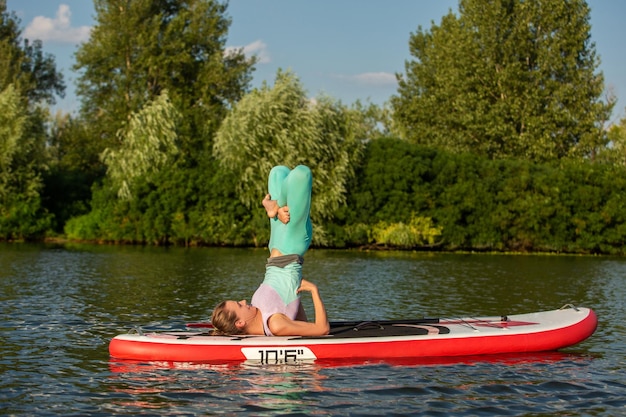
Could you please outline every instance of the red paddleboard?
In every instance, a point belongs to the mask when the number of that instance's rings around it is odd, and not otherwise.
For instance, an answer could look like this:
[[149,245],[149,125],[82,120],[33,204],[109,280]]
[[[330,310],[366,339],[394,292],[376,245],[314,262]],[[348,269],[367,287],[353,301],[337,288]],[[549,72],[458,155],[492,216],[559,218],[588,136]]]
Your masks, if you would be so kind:
[[597,317],[590,308],[566,306],[557,310],[493,317],[472,317],[451,319],[441,318],[431,318],[408,320],[348,322],[331,322],[330,335],[316,337],[284,336],[213,336],[208,323],[193,323],[187,326],[194,330],[122,334],[114,337],[109,344],[109,351],[112,358],[145,361],[203,362],[249,361],[272,364],[321,359],[362,359],[367,360],[399,358],[446,357],[509,353],[522,353],[558,350],[581,342],[593,334],[597,326]]

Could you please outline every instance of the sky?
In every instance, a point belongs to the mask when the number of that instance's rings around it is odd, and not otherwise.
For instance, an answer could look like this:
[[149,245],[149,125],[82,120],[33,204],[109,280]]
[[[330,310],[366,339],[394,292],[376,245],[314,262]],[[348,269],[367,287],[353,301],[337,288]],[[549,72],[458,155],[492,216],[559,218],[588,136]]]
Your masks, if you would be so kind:
[[[252,87],[260,87],[264,81],[272,85],[278,69],[291,70],[299,78],[310,97],[324,94],[350,105],[357,100],[382,105],[397,92],[396,73],[404,73],[405,62],[412,59],[407,46],[411,35],[420,27],[428,30],[434,22],[438,26],[442,18],[449,10],[458,11],[458,0],[254,0],[230,0],[227,12],[232,21],[225,46],[232,48],[243,48],[246,54],[255,55],[260,59],[253,74]],[[74,55],[79,44],[88,40],[90,31],[94,24],[95,11],[91,0],[7,0],[7,10],[15,12],[21,21],[22,36],[31,40],[40,39],[43,43],[44,52],[53,54],[59,71],[63,72],[67,86],[66,98],[57,100],[56,109],[72,113],[78,110],[79,102],[75,95],[75,82],[77,75],[72,70]],[[587,0],[591,10],[591,37],[601,61],[599,70],[604,74],[606,88],[618,98],[611,122],[616,123],[626,115],[626,47],[622,40],[626,38],[626,0]]]

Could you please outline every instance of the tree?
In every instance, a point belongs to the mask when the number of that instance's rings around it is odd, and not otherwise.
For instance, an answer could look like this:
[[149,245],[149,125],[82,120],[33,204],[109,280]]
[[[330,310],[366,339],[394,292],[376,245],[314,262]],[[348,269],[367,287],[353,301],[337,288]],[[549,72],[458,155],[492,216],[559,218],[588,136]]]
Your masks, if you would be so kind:
[[5,207],[12,190],[10,184],[14,181],[15,161],[28,147],[29,146],[21,143],[24,137],[26,120],[24,113],[24,109],[19,96],[12,85],[0,93],[0,191],[2,206]]
[[225,119],[215,139],[214,152],[220,163],[241,181],[236,185],[241,202],[248,207],[258,203],[267,191],[266,178],[274,165],[285,165],[292,168],[300,164],[308,165],[312,169],[314,182],[311,214],[314,219],[330,218],[339,205],[344,202],[347,181],[353,176],[362,145],[355,137],[355,124],[350,112],[338,103],[327,97],[309,100],[300,82],[293,73],[279,70],[273,87],[264,85],[245,96]]
[[410,53],[415,59],[406,63],[404,76],[399,79],[398,95],[391,98],[395,119],[405,137],[416,143],[433,145],[457,152],[473,152],[493,158],[518,157],[536,161],[552,160],[567,157],[592,157],[607,143],[603,125],[608,119],[614,103],[601,101],[604,86],[603,77],[597,70],[599,61],[590,38],[589,8],[584,0],[540,0],[536,1],[508,0],[460,0],[458,17],[451,12],[443,17],[439,26],[432,24],[430,31],[419,28],[410,38]]
[[16,90],[26,98],[30,104],[46,103],[55,104],[55,95],[63,96],[65,89],[62,74],[57,71],[53,55],[43,53],[41,41],[37,40],[31,43],[28,39],[21,39],[20,21],[14,14],[6,12],[6,0],[0,0],[0,58],[0,91],[12,84]]
[[167,89],[173,105],[182,116],[179,134],[182,156],[192,162],[210,148],[211,138],[227,111],[244,93],[250,80],[250,72],[255,60],[247,60],[241,51],[226,53],[225,42],[230,20],[225,17],[227,5],[211,0],[95,0],[96,23],[89,40],[77,50],[75,70],[80,71],[77,91],[82,100],[81,115],[92,128],[92,136],[100,142],[101,149],[120,147],[116,134],[128,121],[132,114]]
[[42,188],[40,159],[37,148],[36,138],[29,134],[29,117],[23,99],[11,84],[0,93],[0,240],[27,239],[43,234],[49,225],[50,218],[41,208],[40,192]]
[[0,74],[0,164],[0,239],[28,239],[42,236],[50,224],[51,217],[42,206],[41,196],[43,191],[42,174],[47,170],[48,164],[46,123],[48,118],[48,110],[45,104],[54,104],[56,95],[62,96],[65,88],[61,74],[56,71],[54,57],[42,52],[42,43],[36,39],[33,43],[21,37],[20,22],[14,13],[7,13],[5,0],[0,0]]
[[179,115],[170,102],[167,91],[163,91],[161,95],[139,112],[132,115],[127,127],[117,132],[122,144],[119,149],[106,149],[101,156],[108,168],[107,174],[118,189],[118,197],[125,199],[132,198],[131,188],[134,181],[139,177],[152,175],[159,172],[162,167],[173,161],[173,157],[178,153],[176,126],[180,119]]
[[[209,0],[95,0],[96,23],[89,40],[78,49],[75,68],[79,71],[78,92],[82,101],[79,119],[98,154],[103,153],[109,175],[96,184],[90,213],[75,220],[66,229],[73,235],[117,241],[150,242],[166,244],[172,241],[199,242],[207,235],[216,241],[222,230],[201,235],[197,229],[208,223],[232,226],[232,213],[207,208],[224,207],[229,201],[225,200],[212,206],[206,202],[206,198],[218,198],[204,187],[224,182],[212,153],[213,137],[226,114],[247,91],[255,58],[247,59],[241,50],[228,51],[225,46],[226,36],[230,21],[226,16],[227,3]],[[131,199],[110,199],[121,190],[125,197],[132,195]],[[158,104],[165,90],[169,100]]]

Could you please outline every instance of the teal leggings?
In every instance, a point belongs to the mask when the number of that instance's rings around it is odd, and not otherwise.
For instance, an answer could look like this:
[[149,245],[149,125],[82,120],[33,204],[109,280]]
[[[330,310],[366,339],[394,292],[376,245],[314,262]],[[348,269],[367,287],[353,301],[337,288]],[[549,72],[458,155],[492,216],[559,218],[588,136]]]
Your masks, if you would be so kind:
[[276,218],[270,219],[271,233],[269,244],[269,250],[276,249],[284,255],[296,254],[303,256],[310,244],[312,236],[312,227],[310,217],[310,212],[312,185],[312,175],[308,166],[300,165],[291,170],[285,166],[276,166],[270,172],[268,180],[268,190],[272,200],[277,200],[278,207],[289,206],[290,220],[286,225]]

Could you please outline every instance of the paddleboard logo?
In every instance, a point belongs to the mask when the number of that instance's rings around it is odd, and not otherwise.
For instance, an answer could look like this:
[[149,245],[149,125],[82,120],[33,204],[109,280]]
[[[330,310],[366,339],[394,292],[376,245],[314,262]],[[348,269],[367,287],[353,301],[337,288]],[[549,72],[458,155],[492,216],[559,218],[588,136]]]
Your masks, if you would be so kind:
[[304,360],[313,360],[317,358],[313,352],[308,348],[295,346],[293,347],[247,347],[241,349],[242,352],[247,360],[258,361],[264,364],[277,364],[292,363]]

